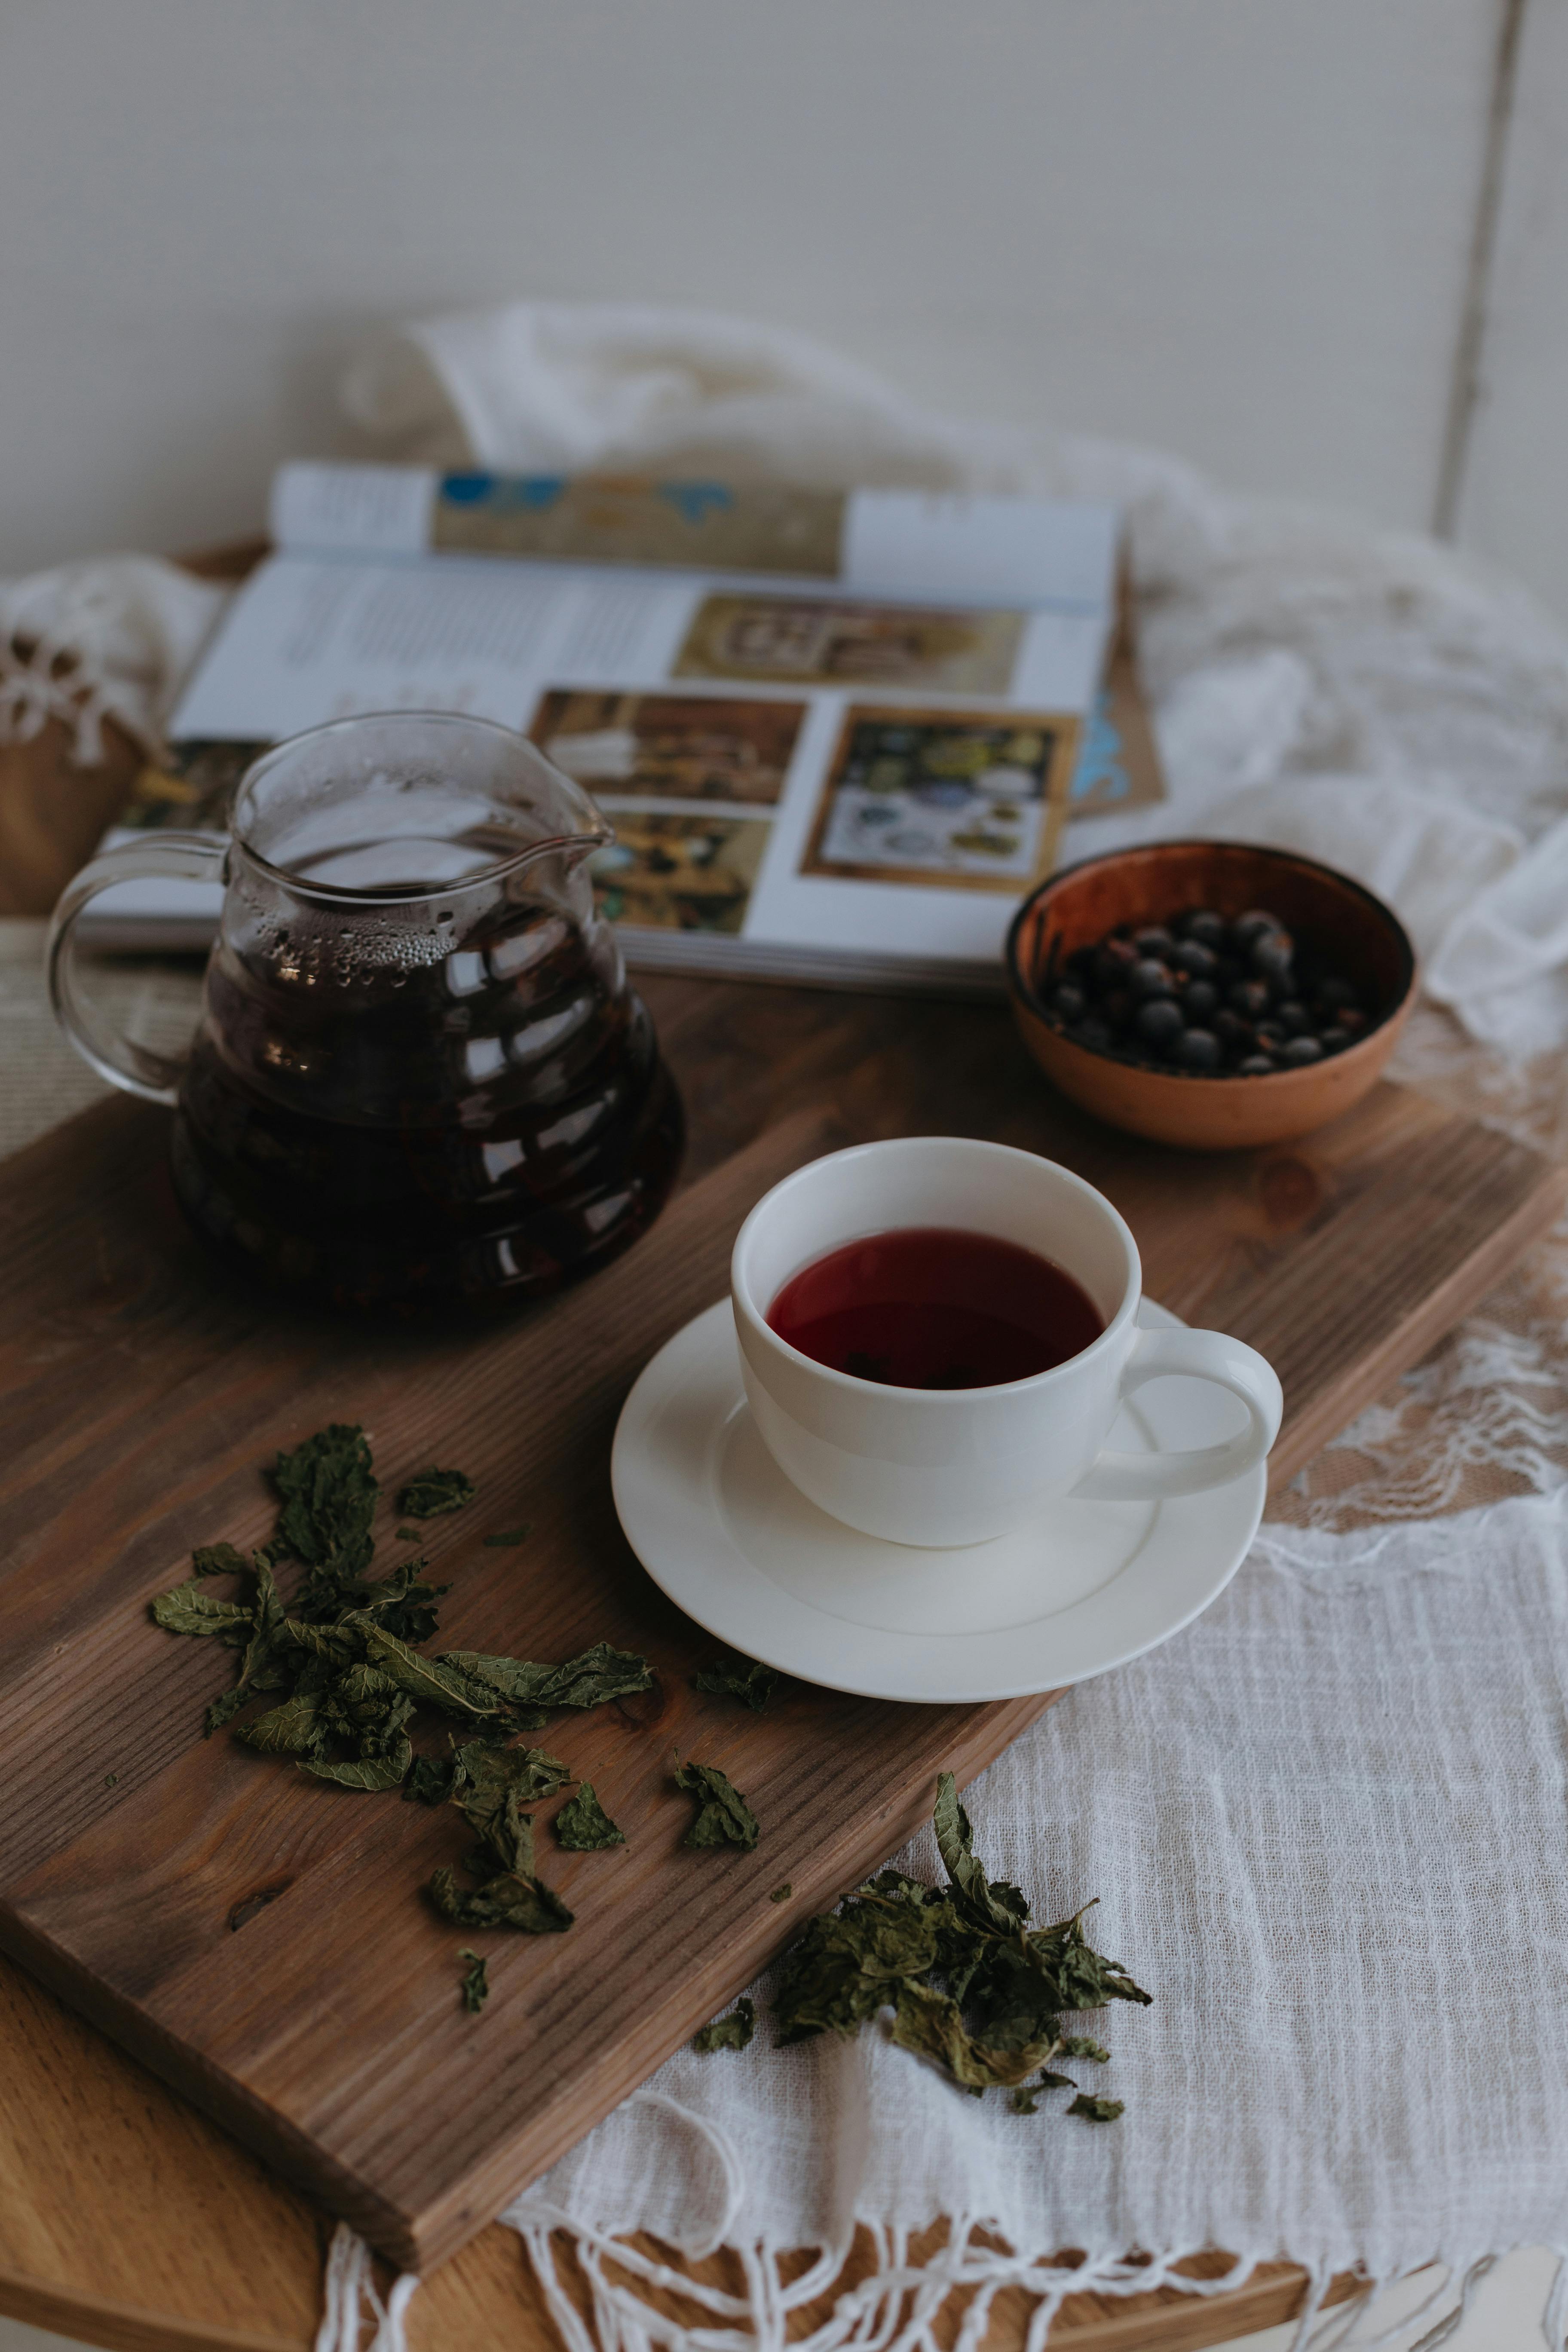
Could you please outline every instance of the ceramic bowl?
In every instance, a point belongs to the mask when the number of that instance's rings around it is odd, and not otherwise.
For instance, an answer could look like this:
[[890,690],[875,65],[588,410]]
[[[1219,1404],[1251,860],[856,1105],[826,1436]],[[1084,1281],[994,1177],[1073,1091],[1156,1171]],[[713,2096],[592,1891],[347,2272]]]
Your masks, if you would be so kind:
[[[1082,1108],[1131,1133],[1190,1150],[1209,1150],[1261,1145],[1304,1134],[1340,1116],[1369,1091],[1387,1062],[1415,999],[1415,959],[1409,938],[1393,911],[1364,887],[1332,868],[1291,852],[1217,841],[1190,840],[1153,844],[1095,856],[1051,877],[1025,900],[1009,931],[1005,962],[1016,1018],[1030,1052],[1054,1083]],[[1307,1067],[1249,1076],[1212,1076],[1131,1066],[1078,1045],[1045,1012],[1048,990],[1069,953],[1121,926],[1158,923],[1199,905],[1232,918],[1257,907],[1276,913],[1293,934],[1312,944],[1352,983],[1373,1013],[1373,1025],[1354,1045]]]

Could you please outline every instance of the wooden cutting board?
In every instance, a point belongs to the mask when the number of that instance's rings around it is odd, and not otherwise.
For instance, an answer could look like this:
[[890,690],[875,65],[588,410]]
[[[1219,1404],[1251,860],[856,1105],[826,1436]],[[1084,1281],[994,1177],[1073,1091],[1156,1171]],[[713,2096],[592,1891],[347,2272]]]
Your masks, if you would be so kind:
[[[639,1570],[614,1521],[605,1471],[615,1417],[633,1376],[661,1340],[722,1291],[732,1233],[759,1192],[798,1162],[852,1137],[829,1109],[787,1117],[679,1197],[648,1241],[582,1289],[480,1337],[390,1335],[282,1312],[221,1274],[180,1222],[163,1171],[164,1116],[118,1099],[58,1129],[0,1172],[0,1387],[7,1444],[0,1472],[0,1942],[70,2002],[405,2266],[428,2268],[454,2250],[743,1985],[795,1927],[895,1848],[928,1811],[938,1769],[971,1778],[1036,1716],[1049,1696],[987,1707],[899,1708],[786,1684],[763,1717],[693,1692],[689,1677],[713,1648]],[[480,1502],[428,1529],[434,1571],[451,1580],[440,1643],[556,1658],[604,1636],[653,1659],[657,1690],[542,1734],[628,1832],[626,1849],[547,1862],[578,1923],[559,1938],[487,1937],[493,1995],[479,2021],[458,2006],[458,1934],[430,1912],[418,1889],[468,1843],[456,1813],[334,1790],[198,1725],[232,1658],[158,1631],[144,1608],[203,1540],[260,1541],[273,1518],[260,1465],[331,1419],[363,1421],[385,1485],[436,1458],[469,1470]],[[1483,1292],[1561,1204],[1564,1173],[1491,1132],[1386,1087],[1336,1129],[1287,1150],[1194,1160],[1110,1136],[1031,1088],[989,1130],[1070,1161],[1113,1195],[1142,1244],[1148,1289],[1189,1319],[1219,1322],[1266,1350],[1288,1397],[1276,1469],[1286,1476]],[[691,1811],[668,1780],[673,1747],[729,1770],[764,1824],[758,1852],[691,1853],[679,1844]],[[868,1081],[846,1094],[884,1131],[887,1097]],[[485,1549],[482,1535],[530,1519],[522,1550]]]

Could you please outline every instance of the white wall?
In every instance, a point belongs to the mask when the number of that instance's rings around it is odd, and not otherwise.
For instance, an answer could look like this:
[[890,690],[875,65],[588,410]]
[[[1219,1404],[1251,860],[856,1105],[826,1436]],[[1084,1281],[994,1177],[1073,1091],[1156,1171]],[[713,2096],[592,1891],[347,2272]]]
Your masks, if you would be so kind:
[[[1429,520],[1485,131],[1499,0],[5,0],[0,42],[0,569],[108,544],[186,545],[255,529],[276,457],[353,446],[333,406],[344,352],[380,320],[509,295],[632,295],[705,303],[787,320],[896,374],[913,391],[973,412],[1134,436],[1186,453],[1226,482],[1333,500],[1416,526]],[[1551,565],[1531,467],[1544,468],[1561,509],[1568,466],[1549,403],[1535,399],[1504,437],[1529,446],[1465,507],[1489,548]],[[1534,94],[1563,211],[1568,89]],[[1553,305],[1560,379],[1563,332],[1560,269]],[[1528,0],[1563,26],[1568,0]]]
[[1509,138],[1479,394],[1459,515],[1462,540],[1519,572],[1561,614],[1568,618],[1568,0],[1528,0],[1513,116]]

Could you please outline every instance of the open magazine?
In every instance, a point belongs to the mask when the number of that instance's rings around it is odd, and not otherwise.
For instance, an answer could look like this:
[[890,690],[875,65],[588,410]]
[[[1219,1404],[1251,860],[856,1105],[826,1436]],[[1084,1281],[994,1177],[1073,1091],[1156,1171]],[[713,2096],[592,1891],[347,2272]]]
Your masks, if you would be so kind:
[[[160,824],[221,830],[237,776],[265,743],[348,713],[402,709],[463,709],[514,725],[594,795],[616,831],[592,867],[598,898],[633,965],[868,984],[998,986],[1002,941],[1017,899],[1058,861],[1064,825],[1163,796],[1119,604],[1120,520],[1113,508],[1047,499],[467,474],[417,468],[296,464],[280,469],[271,499],[274,551],[237,591],[173,714],[169,763],[145,772],[118,837]],[[145,882],[105,898],[98,935],[119,944],[197,943],[212,933],[216,897]]]

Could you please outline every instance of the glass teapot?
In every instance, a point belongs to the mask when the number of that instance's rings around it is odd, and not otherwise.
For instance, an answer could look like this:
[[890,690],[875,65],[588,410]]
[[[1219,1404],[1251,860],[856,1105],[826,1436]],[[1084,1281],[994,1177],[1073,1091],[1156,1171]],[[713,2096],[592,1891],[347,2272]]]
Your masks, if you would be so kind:
[[[678,1170],[684,1133],[679,1100],[609,927],[596,917],[585,861],[613,833],[588,796],[510,729],[458,714],[400,713],[341,719],[279,744],[248,769],[236,795],[230,840],[167,833],[105,853],[61,897],[49,940],[50,982],[58,1016],[86,1059],[117,1086],[174,1108],[171,1165],[176,1192],[195,1224],[226,1255],[273,1285],[349,1307],[405,1310],[531,1297],[593,1270],[635,1240],[661,1208]],[[106,1032],[79,987],[73,940],[80,911],[104,887],[152,876],[224,881],[222,925],[207,967],[201,1022],[187,1056],[174,1062]]]

